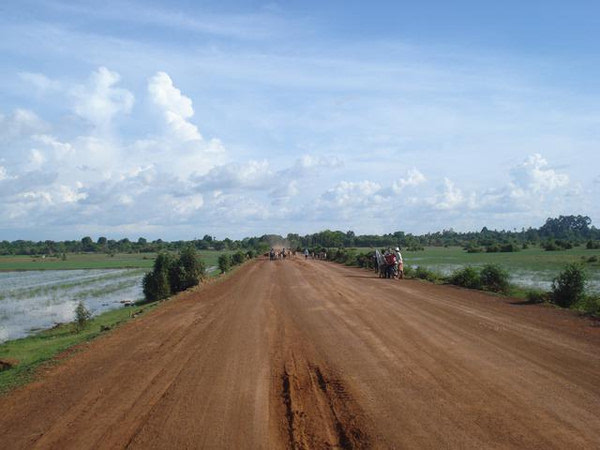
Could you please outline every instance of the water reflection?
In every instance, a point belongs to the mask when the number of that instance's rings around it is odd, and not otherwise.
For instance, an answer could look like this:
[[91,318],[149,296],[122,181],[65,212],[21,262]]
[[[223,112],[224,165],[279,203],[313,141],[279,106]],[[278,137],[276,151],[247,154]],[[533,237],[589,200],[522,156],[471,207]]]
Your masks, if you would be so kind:
[[71,322],[74,318],[74,309],[81,299],[93,315],[122,306],[121,300],[138,300],[143,297],[141,283],[144,271],[139,269],[104,270],[37,271],[25,272],[0,272],[0,342],[25,336],[37,330],[49,328],[58,323]]

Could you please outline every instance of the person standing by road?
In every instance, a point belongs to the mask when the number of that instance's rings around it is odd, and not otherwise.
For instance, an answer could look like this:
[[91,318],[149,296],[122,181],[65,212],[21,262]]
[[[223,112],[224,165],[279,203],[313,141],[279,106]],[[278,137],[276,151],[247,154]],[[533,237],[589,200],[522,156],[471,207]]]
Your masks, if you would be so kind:
[[397,274],[398,278],[403,278],[403,259],[399,247],[396,247],[395,250],[396,258],[397,270]]

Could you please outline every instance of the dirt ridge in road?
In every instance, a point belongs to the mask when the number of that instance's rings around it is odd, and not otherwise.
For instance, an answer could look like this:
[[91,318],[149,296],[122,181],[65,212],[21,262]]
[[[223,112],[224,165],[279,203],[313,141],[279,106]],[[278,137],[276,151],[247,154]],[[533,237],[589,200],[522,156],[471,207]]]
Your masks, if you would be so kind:
[[323,445],[332,448],[341,448],[348,449],[369,447],[369,439],[363,425],[357,422],[363,413],[352,411],[358,408],[344,387],[341,381],[327,378],[318,366],[304,362],[300,364],[293,360],[286,364],[282,371],[281,379],[283,401],[285,406],[287,422],[287,433],[289,437],[289,444],[291,448],[317,448]]

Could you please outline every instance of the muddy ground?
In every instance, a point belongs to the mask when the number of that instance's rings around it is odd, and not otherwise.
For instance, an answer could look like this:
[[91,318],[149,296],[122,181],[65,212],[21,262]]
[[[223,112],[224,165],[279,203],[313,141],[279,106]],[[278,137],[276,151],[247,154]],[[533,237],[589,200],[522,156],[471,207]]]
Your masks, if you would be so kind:
[[380,280],[370,272],[329,263],[298,258],[285,261],[258,260],[244,266],[229,278],[181,295],[160,308],[83,347],[81,351],[41,374],[37,381],[0,399],[0,448],[274,448],[600,448],[600,327],[571,313],[461,289],[409,280]]

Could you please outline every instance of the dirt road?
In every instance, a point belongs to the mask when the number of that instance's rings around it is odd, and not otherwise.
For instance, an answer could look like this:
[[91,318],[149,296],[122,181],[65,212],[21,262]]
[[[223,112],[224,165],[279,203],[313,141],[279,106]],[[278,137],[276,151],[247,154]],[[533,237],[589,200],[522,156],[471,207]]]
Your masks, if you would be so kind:
[[537,306],[511,304],[511,300],[460,289],[411,281],[379,280],[370,272],[319,261],[298,259],[290,261],[256,261],[244,266],[227,279],[184,294],[151,313],[86,346],[83,351],[45,373],[39,381],[0,399],[0,448],[274,448],[600,448],[600,328],[564,312]]

